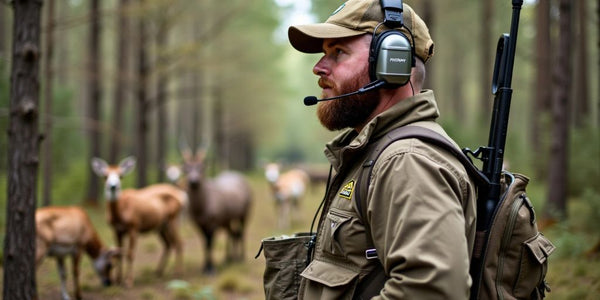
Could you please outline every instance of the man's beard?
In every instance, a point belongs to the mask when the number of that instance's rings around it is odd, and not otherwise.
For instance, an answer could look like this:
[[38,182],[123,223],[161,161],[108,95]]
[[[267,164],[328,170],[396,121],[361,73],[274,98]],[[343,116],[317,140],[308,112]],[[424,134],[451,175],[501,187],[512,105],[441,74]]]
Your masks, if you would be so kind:
[[[374,90],[363,94],[354,95],[335,100],[320,103],[317,110],[317,115],[322,125],[326,128],[331,131],[339,130],[347,128],[356,128],[360,126],[364,126],[379,102],[379,98]],[[356,80],[349,82],[349,84],[341,86],[339,95],[356,91],[365,85]]]

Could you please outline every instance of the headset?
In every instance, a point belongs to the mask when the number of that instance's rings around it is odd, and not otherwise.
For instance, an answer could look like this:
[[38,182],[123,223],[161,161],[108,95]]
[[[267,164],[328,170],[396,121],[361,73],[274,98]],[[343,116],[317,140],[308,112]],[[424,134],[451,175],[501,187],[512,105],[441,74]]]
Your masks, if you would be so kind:
[[[387,30],[377,35],[376,33],[379,26],[384,25],[389,28],[406,28],[413,37],[413,35],[407,27],[404,27],[402,14],[403,10],[402,0],[380,0],[381,5],[384,16],[384,21],[380,23],[374,28],[373,37],[370,45],[368,62],[369,64],[369,74],[371,82],[358,90],[353,92],[332,97],[319,99],[315,96],[308,96],[303,99],[306,106],[314,105],[322,101],[327,101],[339,99],[354,95],[361,94],[381,88],[396,88],[405,85],[410,82],[411,70],[415,65],[415,52],[407,36],[398,30],[394,29]],[[412,38],[412,45],[416,44]]]
[[[380,2],[384,16],[384,21],[375,26],[369,52],[369,75],[372,82],[382,80],[386,82],[385,87],[394,88],[407,84],[410,80],[411,70],[415,65],[414,39],[412,45],[409,39],[405,34],[398,30],[392,28],[399,28],[403,27],[410,31],[403,23],[403,9],[402,0],[380,0]],[[377,34],[377,28],[382,24],[391,29]]]

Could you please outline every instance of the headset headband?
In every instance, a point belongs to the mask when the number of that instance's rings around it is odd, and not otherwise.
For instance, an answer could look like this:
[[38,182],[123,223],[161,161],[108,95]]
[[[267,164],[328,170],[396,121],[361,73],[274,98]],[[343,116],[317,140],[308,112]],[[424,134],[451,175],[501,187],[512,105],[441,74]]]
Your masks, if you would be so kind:
[[403,27],[403,5],[402,0],[380,0],[380,3],[383,10],[384,15],[384,19],[383,23],[389,28],[391,29]]

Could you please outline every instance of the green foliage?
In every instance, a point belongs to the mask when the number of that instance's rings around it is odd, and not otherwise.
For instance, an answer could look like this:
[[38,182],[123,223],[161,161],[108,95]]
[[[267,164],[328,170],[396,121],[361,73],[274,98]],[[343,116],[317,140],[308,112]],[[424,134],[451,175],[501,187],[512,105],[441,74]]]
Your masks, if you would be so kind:
[[[53,172],[60,173],[70,168],[71,164],[78,159],[82,158],[86,150],[86,143],[81,142],[86,140],[81,129],[81,117],[74,104],[74,91],[68,88],[60,86],[56,86],[53,90],[52,129],[50,137],[45,138],[52,138],[52,162]],[[44,133],[42,126],[40,133]]]
[[561,222],[547,233],[551,238],[552,243],[556,246],[556,251],[552,254],[552,258],[557,259],[573,259],[581,256],[590,246],[587,240],[588,239],[586,235],[578,234],[573,234],[573,230],[568,222]]
[[176,299],[188,299],[209,300],[213,300],[217,299],[215,295],[211,286],[205,286],[198,288],[192,286],[189,282],[182,280],[172,280],[167,283],[167,289],[171,290],[174,294]]
[[568,173],[569,183],[569,193],[574,196],[580,196],[589,189],[593,189],[598,195],[600,192],[600,186],[598,183],[600,179],[600,164],[598,160],[600,157],[600,136],[597,129],[590,126],[583,129],[572,130],[572,136],[570,144],[569,175]]
[[[82,157],[73,160],[66,164],[60,172],[56,172],[52,180],[52,205],[79,205],[83,202],[88,184],[88,175],[90,164]],[[41,197],[38,197],[38,201],[41,201]],[[39,181],[38,185],[42,183]]]

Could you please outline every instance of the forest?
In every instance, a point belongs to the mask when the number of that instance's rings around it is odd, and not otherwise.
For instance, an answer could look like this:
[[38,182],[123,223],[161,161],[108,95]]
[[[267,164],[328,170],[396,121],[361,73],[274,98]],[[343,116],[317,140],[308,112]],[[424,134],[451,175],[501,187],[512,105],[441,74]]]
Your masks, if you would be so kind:
[[[330,168],[323,154],[324,145],[337,134],[320,126],[313,107],[304,106],[301,99],[321,92],[311,68],[321,56],[302,54],[292,48],[287,39],[287,28],[294,24],[324,21],[343,0],[161,0],[0,0],[0,207],[0,265],[4,299],[59,299],[60,281],[54,264],[48,259],[35,273],[35,209],[39,207],[73,205],[85,208],[103,241],[112,245],[114,239],[105,218],[104,181],[93,170],[90,163],[94,157],[115,165],[127,157],[136,157],[135,170],[123,178],[123,187],[138,188],[169,181],[167,170],[184,162],[187,150],[204,153],[209,178],[225,170],[238,170],[249,180],[254,193],[243,263],[218,267],[217,276],[205,276],[200,272],[204,254],[196,229],[184,217],[181,228],[185,244],[185,270],[177,278],[168,271],[164,278],[156,278],[152,272],[160,246],[155,237],[141,238],[135,288],[101,288],[86,257],[82,261],[83,293],[86,299],[264,299],[261,278],[265,260],[253,258],[262,238],[275,234],[307,231],[325,188],[323,182],[312,184],[297,217],[285,232],[276,226],[277,218],[263,168],[268,162],[278,162],[286,168],[302,167],[321,177]],[[529,176],[528,196],[533,200],[540,229],[558,247],[549,264],[550,299],[591,299],[600,292],[600,122],[600,0],[526,0],[521,11],[512,85],[512,102],[504,160],[507,169]],[[406,0],[427,23],[435,45],[435,55],[428,63],[425,88],[435,90],[444,129],[463,147],[475,148],[487,144],[493,101],[491,84],[498,37],[510,29],[512,6],[510,0]],[[216,260],[222,260],[225,238],[218,235]]]

